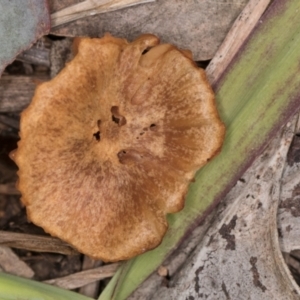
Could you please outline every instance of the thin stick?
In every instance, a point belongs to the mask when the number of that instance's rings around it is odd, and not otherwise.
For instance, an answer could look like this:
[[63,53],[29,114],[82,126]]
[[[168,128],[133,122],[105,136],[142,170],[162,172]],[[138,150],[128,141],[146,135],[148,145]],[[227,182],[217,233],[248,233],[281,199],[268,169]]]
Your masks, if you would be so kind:
[[4,115],[0,115],[0,122],[8,126],[10,126],[10,127],[18,130],[19,128],[19,121],[14,119],[14,118],[9,117]]
[[85,17],[98,14],[116,10],[122,9],[127,7],[147,3],[156,1],[154,0],[87,0],[74,5],[73,5],[61,10],[56,12],[51,15],[51,24],[52,28],[56,27],[75,20]]
[[45,252],[58,253],[67,255],[71,255],[78,254],[78,252],[68,244],[56,238],[44,236],[35,235],[19,233],[10,232],[4,231],[0,231],[0,245],[19,249],[23,249],[31,251],[40,252]]
[[20,195],[20,192],[16,189],[15,184],[15,182],[11,182],[13,183],[1,184],[0,185],[0,194],[11,195]]
[[73,289],[78,288],[90,283],[103,279],[108,278],[113,276],[120,265],[120,263],[114,263],[89,270],[76,273],[63,277],[55,279],[48,280],[43,282],[50,284],[66,289]]
[[213,86],[225,70],[238,50],[248,37],[250,33],[253,29],[264,12],[271,1],[272,0],[250,0],[244,9],[234,23],[228,34],[212,60],[206,70],[207,75],[209,80]]
[[23,261],[9,248],[8,247],[0,246],[0,265],[1,269],[7,273],[27,278],[32,278],[34,275],[34,271]]
[[[0,113],[19,112],[28,106],[33,96],[37,81],[46,81],[50,79],[48,75],[41,74],[37,77],[28,76],[22,75],[9,75],[3,74],[0,80]],[[7,122],[7,118],[0,120],[1,123]],[[20,126],[15,122],[14,122],[15,127]],[[11,124],[8,125],[11,127]]]
[[[95,299],[99,295],[99,291],[100,281],[97,281],[93,282],[83,286],[79,289],[79,293],[84,295]],[[83,271],[102,266],[103,264],[104,263],[100,260],[95,260],[86,255],[85,255],[83,260],[82,269]]]

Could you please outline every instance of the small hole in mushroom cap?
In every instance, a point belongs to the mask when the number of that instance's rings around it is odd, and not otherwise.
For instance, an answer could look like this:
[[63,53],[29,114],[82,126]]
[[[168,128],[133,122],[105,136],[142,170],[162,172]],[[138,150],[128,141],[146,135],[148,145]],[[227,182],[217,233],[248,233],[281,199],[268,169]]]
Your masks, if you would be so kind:
[[119,113],[119,107],[117,106],[112,106],[111,109],[112,117],[112,121],[119,125],[120,126],[122,126],[126,124],[126,118]]
[[149,127],[151,131],[153,131],[157,130],[157,128],[156,124],[152,123]]
[[113,115],[112,116],[112,121],[118,124],[119,124],[120,121],[121,120]]
[[147,47],[144,51],[143,49],[142,55],[144,55],[152,48],[150,47],[148,49]]
[[144,154],[139,151],[132,149],[128,149],[124,150],[119,151],[117,155],[120,163],[123,164],[128,164],[137,163],[142,159],[144,158]]
[[94,137],[96,141],[100,141],[100,131],[98,131],[92,135],[94,136]]
[[123,163],[124,163],[125,158],[126,160],[126,156],[127,152],[124,150],[120,150],[122,151],[119,151],[117,155],[120,162]]

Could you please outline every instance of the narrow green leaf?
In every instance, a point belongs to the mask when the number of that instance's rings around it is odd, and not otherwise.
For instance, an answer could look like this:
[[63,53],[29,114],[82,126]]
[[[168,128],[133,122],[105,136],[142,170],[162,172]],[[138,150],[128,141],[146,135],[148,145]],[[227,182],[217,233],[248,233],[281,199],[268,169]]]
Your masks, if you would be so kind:
[[102,292],[101,297],[104,299],[113,299],[113,297],[115,290],[119,285],[119,283],[121,283],[125,280],[127,280],[127,274],[129,271],[131,267],[134,260],[129,260],[129,261],[125,263],[120,267],[111,280],[109,284],[110,284],[110,288],[107,288]]
[[[220,114],[226,125],[227,129],[226,139],[221,154],[199,172],[196,177],[196,182],[190,186],[185,208],[182,212],[169,216],[170,227],[161,245],[154,250],[144,254],[124,264],[98,300],[116,299],[120,300],[125,299],[157,268],[176,246],[188,231],[192,229],[218,201],[222,199],[256,157],[264,148],[274,134],[300,107],[299,93],[300,85],[300,23],[299,19],[300,5],[300,0],[275,0],[269,8],[245,44],[229,67],[221,80],[217,83],[215,88]],[[126,276],[121,279],[120,275],[126,271]]]
[[0,272],[0,299],[3,300],[92,300],[92,298],[87,297],[77,293],[69,291],[56,287],[31,280],[26,279],[10,275]]

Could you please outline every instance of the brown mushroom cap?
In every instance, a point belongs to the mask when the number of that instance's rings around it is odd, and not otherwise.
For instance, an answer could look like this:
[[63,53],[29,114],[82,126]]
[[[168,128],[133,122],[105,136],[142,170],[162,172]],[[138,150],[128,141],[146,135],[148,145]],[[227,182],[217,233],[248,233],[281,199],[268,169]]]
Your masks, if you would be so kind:
[[194,64],[189,53],[167,44],[159,44],[159,39],[152,35],[143,35],[132,43],[107,35],[103,39],[80,38],[75,41],[76,56],[54,79],[37,87],[32,103],[22,114],[20,140],[14,159],[19,167],[19,181],[18,186],[30,220],[51,234],[65,240],[82,252],[94,258],[112,261],[127,259],[159,245],[167,229],[166,214],[176,212],[182,209],[187,188],[196,171],[220,151],[225,131],[216,109],[213,93],[206,79],[204,71]]

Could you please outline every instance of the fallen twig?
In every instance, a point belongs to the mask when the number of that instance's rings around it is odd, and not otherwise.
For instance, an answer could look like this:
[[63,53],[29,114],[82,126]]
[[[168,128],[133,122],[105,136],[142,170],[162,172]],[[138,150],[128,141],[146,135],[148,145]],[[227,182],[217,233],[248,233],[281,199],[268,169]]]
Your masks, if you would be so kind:
[[120,265],[120,263],[114,263],[89,270],[76,273],[63,277],[55,279],[48,280],[43,282],[46,283],[50,284],[66,289],[73,289],[78,288],[90,283],[103,279],[108,278],[113,276]]
[[209,80],[212,85],[216,83],[216,82],[227,67],[238,50],[248,37],[250,33],[253,29],[271,1],[272,0],[250,0],[247,5],[239,16],[234,23],[232,27],[228,33],[225,39],[212,60],[206,70]]
[[61,253],[59,254],[71,255],[78,254],[78,252],[68,244],[56,238],[44,236],[35,235],[19,233],[10,232],[4,231],[0,231],[0,245],[19,249],[23,249],[31,251],[42,252]]
[[0,184],[0,194],[11,195],[20,195],[20,193],[16,188],[15,186],[15,182],[10,182],[12,183]]
[[113,11],[132,6],[145,3],[153,2],[156,0],[96,0],[90,1],[92,0],[87,0],[74,5],[73,5],[61,10],[56,12],[51,15],[51,22],[52,28],[62,25],[66,23],[80,19],[85,17],[107,12]]

